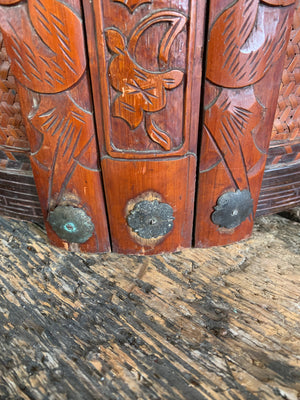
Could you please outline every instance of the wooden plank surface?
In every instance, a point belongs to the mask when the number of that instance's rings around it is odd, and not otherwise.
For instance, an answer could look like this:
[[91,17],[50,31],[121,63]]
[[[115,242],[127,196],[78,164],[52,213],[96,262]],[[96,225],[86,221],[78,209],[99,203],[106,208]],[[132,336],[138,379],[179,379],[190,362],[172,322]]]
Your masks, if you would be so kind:
[[300,323],[299,312],[300,290],[300,237],[299,222],[278,216],[258,218],[252,238],[226,247],[186,250],[176,254],[149,256],[126,256],[114,254],[86,255],[66,252],[47,245],[45,232],[35,224],[0,218],[0,399],[10,400],[23,399],[41,400],[68,399],[142,400],[207,399],[279,399],[298,400],[300,395]]

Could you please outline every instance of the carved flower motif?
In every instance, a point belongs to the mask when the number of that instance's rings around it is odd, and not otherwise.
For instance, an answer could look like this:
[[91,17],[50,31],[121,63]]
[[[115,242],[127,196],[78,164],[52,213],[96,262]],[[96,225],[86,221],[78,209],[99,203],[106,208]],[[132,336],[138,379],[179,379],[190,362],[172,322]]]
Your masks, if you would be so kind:
[[[179,70],[173,70],[161,73],[155,73],[144,70],[131,58],[127,50],[124,37],[117,31],[113,29],[109,29],[106,33],[108,46],[112,52],[118,55],[113,59],[109,67],[109,72],[110,82],[114,89],[121,94],[115,100],[113,106],[113,115],[124,119],[129,125],[131,129],[137,128],[142,122],[144,118],[144,112],[155,112],[163,109],[166,105],[166,89],[170,90],[176,88],[182,81],[184,73]],[[171,146],[171,141],[167,133],[160,129],[151,121],[146,122],[147,128],[147,132],[152,140],[158,143],[166,150],[170,150]]]
[[220,196],[214,209],[215,209],[211,217],[214,224],[229,229],[235,228],[241,224],[246,218],[250,216],[253,211],[253,200],[249,191],[246,189],[242,191],[238,190],[234,192],[228,192]]
[[174,220],[172,207],[168,204],[159,202],[157,200],[151,201],[144,200],[136,204],[127,217],[128,224],[135,233],[139,236],[143,238],[148,239],[156,238],[160,236],[164,236],[172,230]]
[[178,69],[172,69],[152,72],[143,68],[135,61],[135,50],[139,39],[144,32],[151,26],[156,24],[167,23],[169,27],[162,37],[159,48],[158,55],[159,67],[168,65],[169,52],[176,37],[184,28],[186,21],[186,17],[178,12],[162,10],[149,16],[140,23],[127,41],[124,35],[114,28],[106,29],[106,39],[107,45],[111,53],[115,54],[110,63],[108,73],[111,86],[120,94],[113,100],[112,111],[113,116],[121,118],[126,121],[132,130],[136,129],[144,120],[145,124],[145,129],[151,140],[157,143],[165,150],[169,151],[173,145],[169,133],[160,128],[152,119],[152,114],[166,108],[167,100],[166,90],[172,90],[180,85],[184,76],[184,72]]

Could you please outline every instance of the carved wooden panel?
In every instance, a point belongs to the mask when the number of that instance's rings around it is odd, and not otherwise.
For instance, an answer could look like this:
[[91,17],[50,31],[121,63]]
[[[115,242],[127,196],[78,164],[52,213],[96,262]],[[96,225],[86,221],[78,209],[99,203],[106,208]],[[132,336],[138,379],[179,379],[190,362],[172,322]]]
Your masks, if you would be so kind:
[[195,239],[196,246],[222,245],[247,237],[251,232],[271,134],[282,70],[294,7],[294,1],[268,0],[240,0],[233,2],[222,0],[211,0],[210,5],[206,79],[205,88],[205,108],[200,161],[197,204]]
[[161,251],[173,251],[180,247],[191,246],[193,215],[193,209],[200,97],[203,31],[205,11],[205,0],[170,0],[141,0],[123,1],[97,0],[92,3],[84,1],[87,24],[87,33],[97,126],[101,153],[103,174],[113,247],[115,251],[126,252],[155,253]]
[[26,2],[0,0],[0,24],[8,54],[12,63],[11,69],[17,81],[21,105],[31,150],[31,161],[41,205],[45,220],[49,238],[54,244],[68,248],[90,251],[106,251],[110,248],[101,182],[98,166],[98,159],[96,142],[86,69],[86,60],[80,4],[78,1],[61,2],[56,0],[30,0]]

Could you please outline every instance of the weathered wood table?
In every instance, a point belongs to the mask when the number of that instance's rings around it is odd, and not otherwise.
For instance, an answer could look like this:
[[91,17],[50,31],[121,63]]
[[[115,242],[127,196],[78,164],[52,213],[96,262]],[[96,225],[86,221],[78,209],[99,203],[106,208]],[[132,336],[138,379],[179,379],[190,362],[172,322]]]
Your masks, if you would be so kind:
[[86,399],[124,400],[277,399],[298,400],[300,393],[300,322],[299,313],[300,255],[299,216],[295,215],[295,222],[279,216],[263,217],[257,221],[252,238],[240,243],[220,248],[186,250],[176,254],[156,256],[124,256],[115,254],[87,255],[66,252],[47,245],[45,232],[33,224],[0,218],[0,399],[11,400],[79,400]]

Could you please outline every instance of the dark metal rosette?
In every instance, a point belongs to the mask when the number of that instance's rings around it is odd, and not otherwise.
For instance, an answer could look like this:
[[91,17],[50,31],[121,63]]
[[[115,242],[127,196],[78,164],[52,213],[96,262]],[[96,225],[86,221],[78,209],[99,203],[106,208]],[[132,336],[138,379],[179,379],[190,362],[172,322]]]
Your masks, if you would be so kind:
[[137,203],[131,211],[127,217],[127,222],[131,229],[139,236],[145,239],[150,239],[157,238],[161,236],[164,236],[172,230],[174,220],[172,207],[166,203],[162,203],[157,200],[150,201],[144,200]]
[[253,200],[249,191],[246,189],[242,191],[238,190],[234,192],[229,192],[225,193],[218,198],[217,204],[214,208],[215,211],[212,214],[211,218],[214,224],[229,229],[235,228],[237,227],[250,216],[253,211]]
[[59,237],[64,240],[71,243],[84,243],[92,236],[94,229],[94,225],[90,217],[86,213],[83,209],[77,207],[69,206],[57,206],[54,210],[50,212],[48,220],[52,228]]

